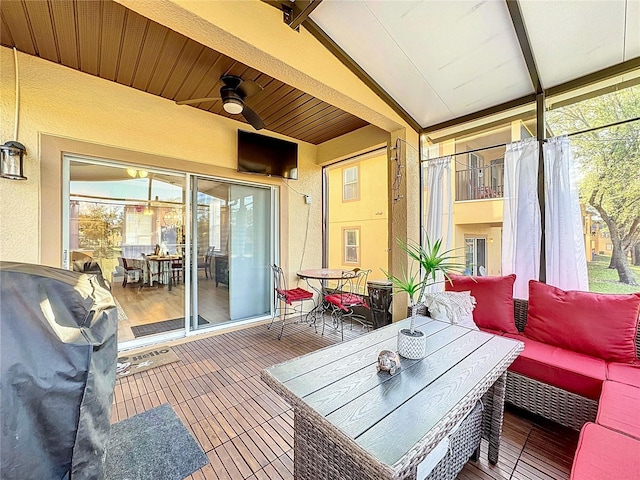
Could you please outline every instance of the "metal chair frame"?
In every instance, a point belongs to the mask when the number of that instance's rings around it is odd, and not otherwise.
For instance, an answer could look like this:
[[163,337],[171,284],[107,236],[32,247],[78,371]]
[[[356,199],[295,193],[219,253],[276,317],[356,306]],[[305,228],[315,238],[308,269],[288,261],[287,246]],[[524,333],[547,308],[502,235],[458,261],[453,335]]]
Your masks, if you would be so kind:
[[[367,302],[368,297],[367,290],[367,279],[372,270],[362,270],[357,268],[352,271],[344,272],[342,280],[342,286],[340,290],[325,296],[324,301],[330,305],[333,324],[336,330],[340,325],[342,340],[344,339],[344,322],[345,318],[351,319],[351,328],[353,328],[354,319],[364,327],[368,328],[371,326],[365,320],[364,316],[354,313],[354,308],[359,307],[370,308]],[[323,322],[322,334],[324,334],[324,327],[325,323]]]
[[[281,267],[275,264],[271,265],[273,275],[274,285],[274,299],[272,320],[268,327],[270,330],[276,318],[282,318],[281,329],[277,339],[281,340],[287,316],[299,313],[299,321],[302,321],[304,311],[302,307],[304,301],[309,300],[313,301],[315,309],[315,298],[312,292],[301,288],[288,289],[287,286],[286,278]],[[300,303],[298,309],[293,305],[294,301]]]

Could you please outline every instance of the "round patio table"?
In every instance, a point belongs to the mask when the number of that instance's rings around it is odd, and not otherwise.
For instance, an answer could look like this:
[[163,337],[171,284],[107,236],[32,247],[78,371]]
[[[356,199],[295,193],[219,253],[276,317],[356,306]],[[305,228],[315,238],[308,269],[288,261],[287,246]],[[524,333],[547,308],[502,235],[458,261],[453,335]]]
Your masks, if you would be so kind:
[[[307,315],[307,319],[312,318],[311,324],[317,326],[316,319],[319,314],[321,319],[324,323],[323,315],[327,307],[324,298],[327,280],[335,280],[340,282],[335,287],[330,290],[334,291],[339,290],[344,284],[340,281],[353,276],[353,271],[349,270],[321,268],[319,269],[309,269],[301,270],[296,273],[298,277],[304,279],[309,287],[318,294],[319,300],[316,305]],[[309,280],[319,280],[319,287],[313,282]]]
[[343,278],[345,274],[351,273],[351,271],[347,271],[340,269],[333,269],[321,268],[319,269],[308,269],[302,270],[297,272],[297,276],[304,279],[331,280],[339,280]]

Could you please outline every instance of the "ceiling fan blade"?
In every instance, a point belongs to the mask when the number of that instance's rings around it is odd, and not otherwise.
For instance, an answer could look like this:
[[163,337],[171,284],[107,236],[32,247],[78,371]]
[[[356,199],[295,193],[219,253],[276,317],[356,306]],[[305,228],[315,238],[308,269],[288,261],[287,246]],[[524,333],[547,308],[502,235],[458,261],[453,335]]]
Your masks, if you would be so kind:
[[239,93],[245,97],[248,97],[257,93],[264,89],[261,86],[251,80],[241,80],[240,84],[235,88]]
[[219,97],[209,97],[207,98],[201,98],[191,99],[180,101],[176,101],[176,104],[179,105],[195,104],[200,103],[218,101],[222,99]]
[[259,130],[265,127],[265,125],[261,118],[250,108],[246,105],[245,105],[242,112],[243,117],[257,130]]

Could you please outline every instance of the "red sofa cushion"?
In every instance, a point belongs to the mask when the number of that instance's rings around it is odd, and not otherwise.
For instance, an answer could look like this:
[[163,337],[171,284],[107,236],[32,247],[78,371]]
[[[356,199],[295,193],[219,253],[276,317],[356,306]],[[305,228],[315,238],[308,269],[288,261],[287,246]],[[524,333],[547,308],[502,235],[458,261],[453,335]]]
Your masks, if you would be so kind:
[[607,379],[640,388],[640,363],[631,364],[610,362],[607,365]]
[[606,364],[604,360],[550,345],[525,337],[520,334],[505,334],[505,336],[524,342],[524,350],[509,368],[509,370],[533,379],[594,400],[598,399],[602,388],[602,384],[606,378]]
[[498,277],[486,276],[474,276],[450,275],[451,282],[445,282],[445,291],[471,291],[471,295],[476,298],[476,306],[473,312],[473,319],[478,327],[512,333],[518,333],[515,325],[513,305],[513,285],[516,278],[515,273],[507,276]]
[[502,336],[505,332],[499,330],[495,330],[487,328],[479,328],[481,331],[492,334],[500,336]]
[[614,295],[575,291],[567,291],[533,280],[529,280],[529,303],[527,321],[524,332],[527,337],[538,341],[611,361],[628,362],[636,360],[635,339],[640,311],[640,296],[635,294]]
[[632,386],[608,380],[603,383],[602,392],[599,403],[596,421],[598,424],[634,437],[640,439],[640,389]]
[[571,473],[570,480],[610,480],[635,479],[640,478],[640,441],[598,425],[591,423],[586,423],[581,432]]

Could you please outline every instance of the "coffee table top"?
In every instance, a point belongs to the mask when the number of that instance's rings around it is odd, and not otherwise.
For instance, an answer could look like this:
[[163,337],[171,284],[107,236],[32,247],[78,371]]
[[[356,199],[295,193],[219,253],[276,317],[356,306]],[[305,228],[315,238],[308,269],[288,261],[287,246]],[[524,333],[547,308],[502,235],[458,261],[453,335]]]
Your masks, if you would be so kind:
[[514,340],[419,316],[416,324],[427,336],[427,356],[421,360],[401,359],[401,370],[393,376],[385,372],[377,372],[377,358],[379,352],[386,349],[396,351],[397,333],[401,328],[408,328],[408,320],[403,320],[360,337],[262,370],[262,379],[284,398],[312,418],[319,418],[324,428],[334,429],[342,443],[354,442],[377,461],[395,471],[416,448],[426,443],[433,446],[449,432],[455,421],[472,409],[478,399],[491,387],[523,349],[522,343]]

